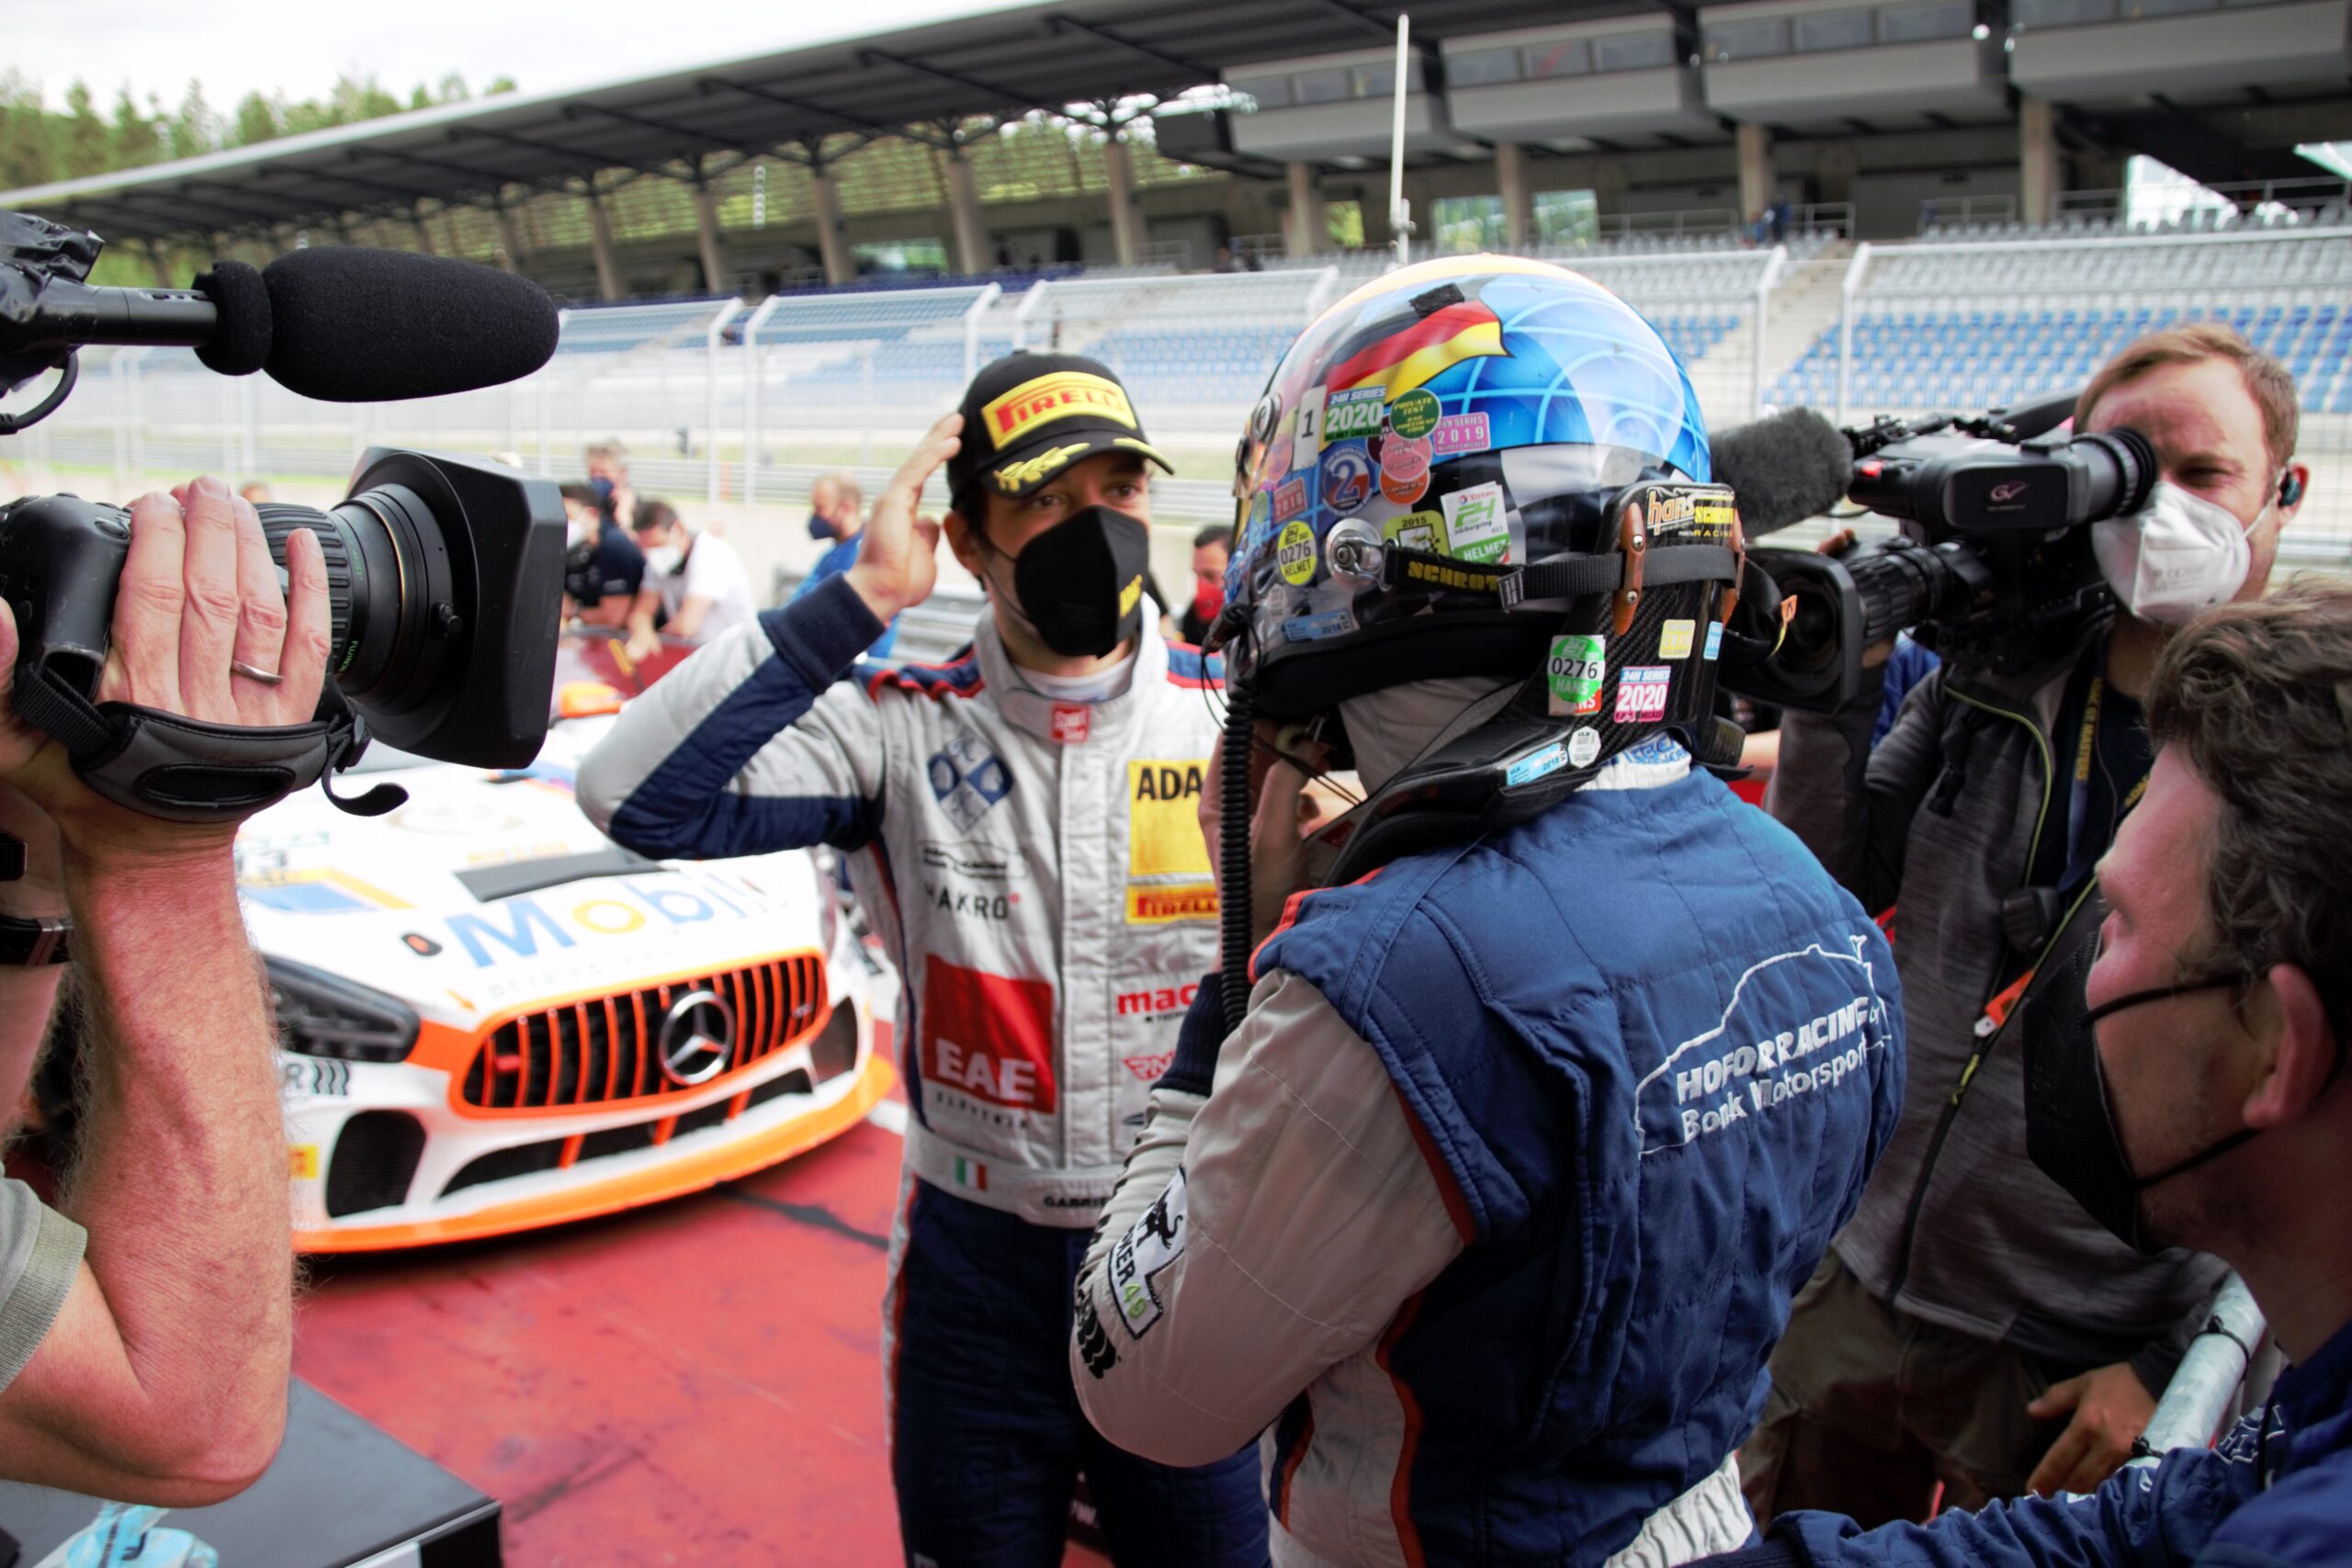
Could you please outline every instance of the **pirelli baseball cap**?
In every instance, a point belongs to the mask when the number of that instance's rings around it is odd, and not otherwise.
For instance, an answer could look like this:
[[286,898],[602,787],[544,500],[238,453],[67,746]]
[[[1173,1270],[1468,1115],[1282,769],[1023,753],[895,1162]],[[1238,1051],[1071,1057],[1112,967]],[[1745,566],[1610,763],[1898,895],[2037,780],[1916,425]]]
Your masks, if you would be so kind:
[[982,492],[1017,499],[1034,492],[1073,464],[1106,450],[1131,450],[1171,474],[1174,466],[1148,441],[1122,382],[1107,366],[1086,356],[1014,352],[983,367],[972,380],[961,407],[964,421],[961,449],[946,465],[951,496],[959,510],[969,512]]

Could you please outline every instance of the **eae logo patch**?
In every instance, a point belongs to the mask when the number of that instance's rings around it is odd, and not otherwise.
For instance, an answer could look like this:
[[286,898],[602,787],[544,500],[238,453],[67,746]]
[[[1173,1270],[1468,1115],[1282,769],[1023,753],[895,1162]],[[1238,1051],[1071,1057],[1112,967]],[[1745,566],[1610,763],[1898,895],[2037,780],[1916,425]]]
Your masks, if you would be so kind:
[[959,733],[928,761],[928,779],[935,797],[956,826],[967,832],[995,805],[1011,792],[1014,782],[1003,761],[969,733]]
[[[1360,509],[1371,492],[1374,476],[1371,460],[1363,441],[1330,446],[1323,454],[1320,468],[1322,500],[1337,514],[1349,514]],[[1376,420],[1379,405],[1372,404]]]
[[926,954],[922,1012],[921,1068],[926,1089],[942,1089],[998,1107],[1052,1114],[1057,1102],[1053,1048],[1053,988],[1049,982],[993,976],[944,962],[935,954]]
[[1198,807],[1204,783],[1205,759],[1165,760],[1139,759],[1127,762],[1130,849],[1128,874],[1136,877],[1179,874],[1204,876],[1211,871],[1207,847],[1199,828]]
[[1173,1050],[1151,1055],[1128,1056],[1122,1058],[1123,1066],[1135,1078],[1147,1083],[1158,1080],[1172,1063]]

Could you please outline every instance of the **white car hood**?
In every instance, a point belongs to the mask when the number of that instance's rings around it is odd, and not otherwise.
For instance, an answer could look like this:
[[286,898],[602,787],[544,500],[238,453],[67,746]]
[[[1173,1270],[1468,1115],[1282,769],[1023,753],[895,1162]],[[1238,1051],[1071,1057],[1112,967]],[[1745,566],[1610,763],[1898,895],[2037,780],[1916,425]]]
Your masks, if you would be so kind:
[[[609,722],[582,719],[559,726],[532,768],[507,773],[429,762],[345,777],[338,786],[347,795],[387,782],[408,791],[406,803],[379,818],[347,815],[312,788],[254,818],[239,833],[235,855],[247,920],[258,949],[400,997],[427,1018],[470,1029],[492,1012],[533,1002],[729,967],[791,950],[822,950],[821,884],[811,856],[797,851],[711,863],[622,866],[623,853],[586,820],[571,795],[571,764]],[[479,874],[498,866],[550,885],[506,894]]]

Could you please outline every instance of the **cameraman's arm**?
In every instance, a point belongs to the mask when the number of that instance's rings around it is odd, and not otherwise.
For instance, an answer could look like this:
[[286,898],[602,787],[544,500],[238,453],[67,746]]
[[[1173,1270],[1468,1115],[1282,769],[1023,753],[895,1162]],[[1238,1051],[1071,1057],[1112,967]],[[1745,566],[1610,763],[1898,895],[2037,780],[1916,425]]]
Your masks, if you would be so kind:
[[226,846],[194,862],[141,863],[78,857],[69,872],[89,1082],[80,1154],[62,1210],[88,1233],[86,1255],[50,1334],[0,1399],[0,1446],[11,1478],[159,1506],[191,1506],[221,1500],[252,1483],[275,1453],[282,1429],[290,1343],[291,1246],[271,1023],[255,959],[247,944]]
[[[13,1134],[28,1102],[29,1082],[54,1010],[62,965],[46,964],[32,965],[0,965],[0,1144]],[[0,829],[25,844],[25,875],[13,882],[0,884],[0,915],[20,919],[62,919],[67,913],[62,880],[62,850],[53,823],[21,792],[0,783]]]
[[1767,809],[1798,836],[1830,872],[1874,916],[1896,902],[1912,818],[1932,782],[1940,748],[1941,670],[1922,680],[1905,700],[1895,725],[1873,750],[1870,741],[1883,698],[1884,664],[1866,667],[1859,693],[1828,716],[1784,709],[1778,762],[1765,799]]
[[[231,852],[233,824],[171,824],[108,804],[78,782],[60,747],[23,726],[6,698],[17,649],[13,623],[0,613],[0,772],[50,815],[62,835],[90,1084],[80,1158],[61,1208],[89,1233],[88,1247],[53,1325],[0,1397],[0,1462],[13,1477],[165,1506],[198,1505],[233,1495],[266,1466],[282,1432],[289,1349],[291,1246],[268,1007],[238,908]],[[181,492],[184,508],[159,495],[137,502],[99,696],[215,723],[259,728],[307,721],[315,707],[329,644],[324,564],[316,539],[300,532],[288,542],[289,614],[253,509],[207,479]],[[277,681],[232,674],[234,664],[277,675]]]

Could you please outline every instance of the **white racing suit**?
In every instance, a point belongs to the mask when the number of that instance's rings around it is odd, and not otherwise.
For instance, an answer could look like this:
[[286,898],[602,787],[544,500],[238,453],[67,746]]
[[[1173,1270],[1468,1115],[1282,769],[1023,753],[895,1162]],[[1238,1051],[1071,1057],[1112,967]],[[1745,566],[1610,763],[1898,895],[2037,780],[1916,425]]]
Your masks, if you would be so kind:
[[[578,773],[580,803],[616,840],[651,856],[716,858],[823,843],[864,854],[854,882],[870,920],[905,981],[897,1036],[912,1108],[883,1326],[894,1458],[910,1561],[995,1561],[1060,1535],[1072,1471],[1084,1468],[1121,1561],[1262,1561],[1263,1526],[1253,1457],[1175,1479],[1098,1444],[1079,1414],[1063,1369],[1072,1276],[1087,1232],[1115,1182],[1199,977],[1217,958],[1216,897],[1195,814],[1218,721],[1208,699],[1216,676],[1196,649],[1165,644],[1148,613],[1128,691],[1096,704],[1058,703],[1024,686],[988,618],[969,651],[949,663],[841,679],[883,628],[844,578],[717,638],[628,706]],[[1202,1534],[1173,1519],[1135,1515],[1186,1512]]]

